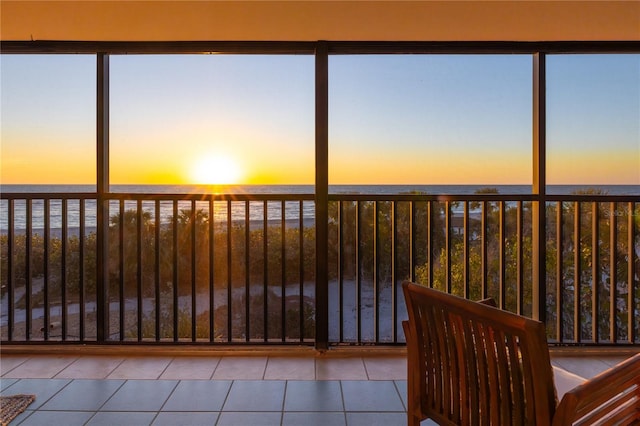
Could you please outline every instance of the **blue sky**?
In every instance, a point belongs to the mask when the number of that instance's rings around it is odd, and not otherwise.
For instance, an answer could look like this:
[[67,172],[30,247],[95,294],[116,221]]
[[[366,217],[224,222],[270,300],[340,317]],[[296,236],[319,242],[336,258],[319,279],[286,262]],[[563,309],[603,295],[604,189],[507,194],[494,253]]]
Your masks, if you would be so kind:
[[[331,184],[528,184],[532,183],[531,55],[350,55],[329,57],[329,178]],[[222,55],[115,55],[111,57],[111,183],[214,183],[201,181],[235,179],[235,183],[312,184],[314,177],[314,56]],[[640,55],[549,55],[547,61],[547,172],[549,184],[640,184]],[[1,179],[3,183],[92,183],[95,179],[95,57],[88,55],[2,55],[0,64],[1,78],[2,160]]]
[[376,183],[383,183],[383,179],[397,179],[396,183],[421,183],[426,180],[437,184],[456,183],[478,184],[491,183],[529,183],[531,178],[531,56],[444,56],[405,55],[401,56],[333,56],[330,61],[330,174],[359,173],[339,166],[355,158],[359,159],[361,168],[377,169]]

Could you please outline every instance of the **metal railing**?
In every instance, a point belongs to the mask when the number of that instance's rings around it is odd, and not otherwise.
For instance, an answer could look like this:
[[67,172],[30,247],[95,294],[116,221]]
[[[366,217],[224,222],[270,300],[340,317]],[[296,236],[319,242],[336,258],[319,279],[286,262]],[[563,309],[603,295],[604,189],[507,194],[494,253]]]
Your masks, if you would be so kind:
[[[534,280],[534,196],[497,194],[440,196],[421,194],[385,195],[329,194],[329,220],[327,236],[316,236],[314,194],[262,195],[166,194],[108,194],[104,201],[109,223],[97,223],[97,199],[94,193],[2,194],[0,203],[2,311],[1,338],[3,343],[68,343],[315,344],[316,290],[327,290],[329,344],[404,344],[401,321],[406,318],[400,285],[407,278],[470,299],[494,297],[501,308],[533,317],[539,291]],[[545,209],[544,260],[546,300],[538,302],[544,311],[550,341],[559,344],[636,344],[640,342],[640,202],[636,196],[548,196]],[[327,283],[316,282],[315,237],[328,239]],[[106,242],[99,244],[96,230],[102,225]],[[104,276],[98,277],[97,262],[103,262]]]

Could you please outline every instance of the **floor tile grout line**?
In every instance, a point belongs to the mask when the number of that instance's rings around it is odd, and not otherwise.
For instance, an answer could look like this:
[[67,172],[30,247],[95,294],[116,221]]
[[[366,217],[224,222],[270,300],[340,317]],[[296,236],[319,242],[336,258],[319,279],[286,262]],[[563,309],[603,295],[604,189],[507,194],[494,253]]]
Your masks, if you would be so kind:
[[363,357],[359,358],[361,359],[364,369],[367,380],[371,380],[367,366],[367,365]]
[[226,405],[227,402],[233,386],[235,382],[235,380],[231,380],[224,399],[220,407],[220,413],[222,413],[225,405]]
[[10,373],[12,371],[17,368],[21,366],[30,359],[32,358],[28,357],[24,359],[20,363],[14,366],[10,369],[8,371],[2,372],[0,378],[5,378],[6,374]]
[[4,386],[0,388],[0,390],[3,394],[4,393],[9,389],[16,383],[21,379],[15,378],[3,378],[0,380],[12,380],[14,381],[7,386],[5,388]]
[[102,409],[113,397],[128,381],[127,379],[119,379],[123,381],[122,382],[112,393],[101,405],[96,412],[100,412]]
[[262,376],[261,380],[265,380],[267,368],[268,368],[269,362],[271,357],[269,356],[267,356],[264,368],[262,372]]
[[284,422],[285,405],[289,381],[285,379],[285,385],[283,395],[281,408],[280,415],[280,426],[283,426]]
[[407,405],[403,399],[398,385],[396,380],[392,380],[392,382],[396,390],[398,397],[399,397],[405,411],[407,411]]
[[157,377],[156,380],[160,380],[160,379],[162,376],[167,370],[171,364],[175,359],[175,357],[171,357],[169,361],[165,366]]
[[[155,420],[159,415],[162,411],[162,410],[166,405],[169,400],[175,392],[178,387],[182,381],[183,380],[176,380],[176,382],[173,388],[169,394],[167,396],[164,401],[156,412],[151,422],[150,423],[151,426]],[[169,364],[171,364],[172,360]]]
[[80,357],[76,357],[76,358],[65,366],[63,367],[54,374],[51,378],[56,378],[56,377],[70,366],[76,362],[81,358]]
[[[102,404],[98,409],[94,411],[92,415],[87,420],[84,424],[87,425],[91,422],[96,415],[102,411],[100,411],[109,401],[113,397],[122,387],[127,382],[126,380],[122,380],[122,382],[113,392]],[[115,369],[115,367],[112,371],[112,373]],[[108,379],[103,379],[106,380]]]
[[347,413],[346,415],[347,409],[345,401],[343,386],[342,380],[339,380],[338,382],[341,395],[342,407],[344,414],[345,426],[347,423]]
[[216,371],[218,367],[219,366],[222,359],[222,357],[215,357],[217,358],[216,363],[211,374],[209,378],[209,380],[213,380]]
[[224,358],[224,356],[220,356],[217,361],[212,373],[211,374],[210,379],[212,380],[216,380],[214,378],[217,371]]
[[163,375],[169,368],[176,358],[174,357],[172,357],[165,367],[160,373],[156,379],[159,380],[161,380]]
[[120,361],[105,377],[105,379],[109,379],[109,378],[113,373],[115,371],[125,362],[126,358],[127,357],[122,357]]

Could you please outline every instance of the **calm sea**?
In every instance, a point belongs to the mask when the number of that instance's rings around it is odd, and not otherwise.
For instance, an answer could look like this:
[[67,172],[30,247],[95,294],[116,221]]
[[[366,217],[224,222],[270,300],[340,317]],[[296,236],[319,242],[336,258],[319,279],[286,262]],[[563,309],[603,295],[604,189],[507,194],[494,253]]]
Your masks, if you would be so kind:
[[[111,191],[119,193],[198,194],[216,193],[227,194],[314,194],[314,185],[241,185],[223,186],[173,185],[111,185]],[[436,195],[443,194],[461,195],[472,194],[483,188],[495,188],[499,194],[507,195],[516,194],[530,194],[532,190],[531,185],[334,185],[329,188],[331,194],[373,194],[378,195],[397,194],[417,192]],[[0,192],[31,193],[69,193],[94,192],[96,187],[92,185],[0,185]],[[300,207],[304,220],[314,220],[314,202],[304,202],[301,207],[299,202],[285,202],[285,220],[294,220],[300,218]],[[596,187],[611,195],[640,195],[640,185],[605,185]],[[80,202],[72,199],[67,206],[67,222],[69,228],[78,228],[80,221]],[[52,200],[50,204],[50,228],[57,229],[62,228],[62,204],[60,200]],[[35,230],[44,228],[44,202],[36,199],[32,205],[32,226]],[[26,202],[16,201],[14,207],[15,230],[20,231],[26,229]],[[96,227],[96,200],[87,200],[85,204],[85,226],[89,229]],[[593,188],[593,186],[559,185],[547,187],[548,194],[570,194],[580,189]],[[269,220],[280,220],[282,216],[282,203],[270,201],[267,205],[267,216]],[[8,200],[0,200],[0,232],[6,232],[8,228]],[[264,216],[264,204],[260,202],[250,203],[249,216],[250,220],[262,220]],[[244,203],[232,203],[231,217],[235,220],[245,220],[246,211]],[[214,218],[224,222],[227,218],[226,202],[214,205]],[[161,207],[161,221],[166,223],[171,220],[173,213],[172,205],[164,203]],[[154,214],[155,204],[143,202],[143,210]],[[117,214],[119,208],[115,204],[110,214]]]

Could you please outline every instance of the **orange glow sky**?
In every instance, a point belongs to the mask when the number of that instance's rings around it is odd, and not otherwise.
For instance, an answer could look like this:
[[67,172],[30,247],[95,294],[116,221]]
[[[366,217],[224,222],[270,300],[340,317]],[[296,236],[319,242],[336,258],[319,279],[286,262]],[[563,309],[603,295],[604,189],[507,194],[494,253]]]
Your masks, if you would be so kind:
[[[110,175],[112,184],[185,184],[208,183],[266,184],[313,184],[315,176],[314,65],[312,56],[240,56],[226,55],[134,56],[111,57]],[[525,55],[483,56],[362,56],[330,57],[329,184],[530,184],[532,179],[531,58]],[[86,184],[95,182],[95,57],[80,55],[4,55],[1,64],[2,78],[0,182],[6,184]],[[640,184],[640,55],[574,55],[548,57],[547,175],[549,184]]]

